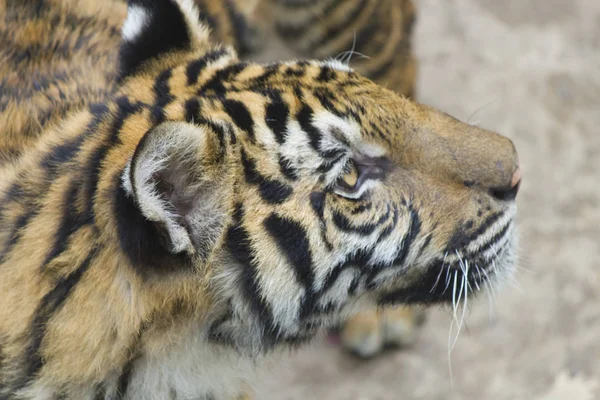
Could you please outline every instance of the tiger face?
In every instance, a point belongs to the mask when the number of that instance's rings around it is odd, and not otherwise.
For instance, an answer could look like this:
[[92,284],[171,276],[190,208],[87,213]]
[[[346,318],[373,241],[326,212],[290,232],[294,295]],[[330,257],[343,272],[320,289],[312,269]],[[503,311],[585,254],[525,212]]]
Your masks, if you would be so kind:
[[[188,32],[199,32],[196,37],[181,35],[188,43],[177,47],[178,51],[149,60],[137,60],[138,53],[122,52],[124,71],[129,71],[117,96],[131,104],[149,104],[150,122],[121,130],[122,141],[135,143],[141,137],[121,177],[122,186],[161,239],[161,249],[183,261],[187,272],[208,268],[212,276],[211,285],[222,308],[209,336],[214,340],[235,343],[238,347],[267,349],[282,342],[295,343],[311,337],[319,326],[331,324],[357,305],[428,304],[453,301],[457,286],[470,291],[509,275],[514,263],[515,199],[520,179],[517,157],[513,144],[504,137],[458,121],[427,106],[416,104],[380,87],[338,62],[303,61],[263,65],[240,62],[229,49],[207,46],[201,28],[188,28]],[[157,249],[130,257],[151,278],[154,271],[143,266],[157,263],[147,257]],[[146,42],[148,30],[141,30],[123,45],[126,50]],[[159,263],[160,274],[175,269],[171,263]],[[137,31],[135,25],[130,14],[125,30]]]

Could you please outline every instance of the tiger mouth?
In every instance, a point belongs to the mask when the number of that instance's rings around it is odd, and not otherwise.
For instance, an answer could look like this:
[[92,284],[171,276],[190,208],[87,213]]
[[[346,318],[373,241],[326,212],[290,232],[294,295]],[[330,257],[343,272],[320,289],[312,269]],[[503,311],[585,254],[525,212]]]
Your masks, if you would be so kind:
[[[423,268],[425,272],[414,279],[411,284],[400,289],[389,292],[379,298],[379,305],[402,304],[418,304],[425,305],[443,303],[456,303],[457,295],[476,293],[485,289],[492,290],[493,286],[502,282],[511,276],[515,265],[516,231],[514,218],[510,217],[507,222],[488,230],[483,236],[489,236],[489,240],[481,242],[479,237],[463,247],[451,253],[446,252],[444,257],[434,259]],[[479,242],[476,251],[472,250],[473,242]]]

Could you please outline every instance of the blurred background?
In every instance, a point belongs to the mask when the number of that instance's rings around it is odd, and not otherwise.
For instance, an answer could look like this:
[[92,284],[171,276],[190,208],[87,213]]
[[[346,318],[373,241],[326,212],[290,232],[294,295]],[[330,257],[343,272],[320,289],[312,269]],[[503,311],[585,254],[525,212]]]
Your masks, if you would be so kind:
[[323,340],[275,363],[261,376],[257,399],[403,399],[469,399],[585,400],[600,399],[600,0],[415,0],[419,12],[414,45],[420,64],[418,99],[461,119],[511,137],[518,149],[525,178],[518,199],[522,258],[517,276],[521,289],[508,286],[495,295],[491,319],[487,299],[481,295],[468,312],[467,324],[450,356],[447,343],[452,316],[448,310],[432,310],[414,348],[389,352],[369,362],[360,361]]

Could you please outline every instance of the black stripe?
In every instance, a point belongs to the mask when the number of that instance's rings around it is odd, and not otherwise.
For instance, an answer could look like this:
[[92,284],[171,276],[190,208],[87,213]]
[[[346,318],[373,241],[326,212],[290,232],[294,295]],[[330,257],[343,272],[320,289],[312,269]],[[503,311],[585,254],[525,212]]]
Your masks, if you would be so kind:
[[117,226],[117,236],[121,250],[129,259],[134,270],[142,277],[146,278],[156,275],[168,274],[183,269],[187,270],[193,266],[186,254],[173,254],[169,252],[168,236],[164,228],[148,220],[141,212],[135,203],[134,199],[126,194],[121,184],[122,172],[115,176],[113,187],[113,210]]
[[324,217],[324,212],[325,202],[326,196],[324,192],[312,192],[310,195],[310,200],[311,206],[321,221]]
[[0,253],[0,263],[4,262],[6,258],[10,252],[20,239],[23,231],[30,221],[32,219],[39,214],[39,208],[37,208],[25,213],[21,214],[16,220],[12,226],[11,232],[8,237]]
[[249,84],[249,89],[256,89],[254,88],[264,89],[265,85],[267,84],[269,80],[272,76],[277,74],[279,70],[279,64],[272,64],[264,67],[264,72],[260,75],[253,79]]
[[70,187],[66,192],[62,203],[64,207],[59,225],[54,237],[54,242],[49,253],[48,253],[41,266],[40,270],[44,271],[47,265],[56,257],[66,250],[69,243],[69,238],[83,226],[92,222],[93,220],[92,216],[88,214],[79,214],[76,209],[76,201],[79,193],[80,185],[77,180],[73,180]]
[[392,263],[392,266],[404,266],[404,263],[413,245],[414,241],[419,234],[421,230],[421,221],[419,216],[417,212],[411,207],[409,208],[410,218],[410,224],[409,229],[407,233],[403,238],[401,242],[399,252]]
[[246,133],[251,141],[255,141],[254,125],[254,121],[249,111],[243,103],[239,101],[227,99],[223,101],[223,107],[226,112],[230,117],[236,126],[237,126]]
[[222,125],[205,118],[200,113],[200,104],[197,98],[193,98],[186,101],[184,106],[185,110],[185,120],[190,123],[194,123],[196,125],[205,125],[211,129],[217,136],[219,143],[219,152],[216,157],[216,162],[219,163],[223,161],[226,152],[227,146],[225,138],[226,132]]
[[46,333],[46,328],[48,323],[54,314],[59,311],[98,254],[98,248],[93,248],[83,262],[72,272],[68,275],[60,278],[53,289],[48,292],[42,299],[34,314],[29,331],[29,342],[25,349],[23,356],[23,360],[27,360],[27,364],[22,377],[15,383],[13,391],[19,390],[23,388],[33,381],[35,377],[44,364],[40,348]]
[[126,118],[139,111],[142,107],[144,103],[131,103],[127,97],[120,97],[116,99],[116,104],[118,108],[116,113],[109,128],[110,135],[106,143],[101,144],[91,155],[85,167],[87,181],[84,182],[84,191],[87,202],[84,214],[93,216],[93,208],[103,162],[107,155],[109,150],[120,142],[119,135],[122,127]]
[[324,210],[325,206],[326,196],[325,192],[312,192],[310,195],[310,200],[311,206],[318,217],[320,221],[320,233],[321,239],[326,247],[327,251],[332,251],[333,247],[328,238],[327,237],[327,228],[326,223],[324,217]]
[[281,172],[289,179],[293,181],[297,180],[299,178],[298,173],[298,171],[284,158],[280,156],[278,161],[280,168]]
[[388,237],[393,231],[396,227],[398,221],[399,215],[398,209],[397,209],[396,205],[393,205],[393,215],[391,223],[383,230],[382,231],[379,236],[378,241],[380,241]]
[[498,219],[504,215],[503,212],[498,212],[492,214],[486,218],[480,226],[474,231],[470,233],[466,233],[468,228],[474,224],[470,221],[456,229],[446,246],[445,252],[452,254],[457,251],[466,247],[473,241],[486,232],[488,228],[498,221]]
[[89,124],[86,127],[83,134],[76,137],[63,144],[55,146],[40,162],[40,166],[45,169],[46,174],[40,188],[36,187],[34,193],[26,192],[22,186],[17,182],[12,185],[0,203],[0,207],[4,207],[8,202],[16,200],[28,200],[32,202],[24,205],[28,211],[18,217],[13,226],[12,232],[0,253],[0,263],[18,241],[22,232],[32,218],[39,214],[41,206],[43,203],[40,199],[50,187],[59,171],[59,166],[72,160],[80,148],[85,138],[94,133],[97,127],[109,110],[107,106],[102,104],[93,104],[88,108],[93,117]]
[[159,74],[155,80],[153,87],[153,90],[155,94],[155,101],[151,109],[151,115],[152,121],[156,124],[162,123],[165,119],[165,112],[164,108],[175,99],[171,94],[168,82],[172,75],[172,69],[166,69]]
[[237,205],[232,224],[228,230],[226,238],[226,246],[232,256],[241,267],[240,283],[244,296],[248,302],[251,310],[259,319],[260,323],[264,326],[263,335],[263,345],[267,348],[273,345],[277,342],[279,335],[279,330],[274,323],[272,312],[269,305],[262,294],[256,271],[257,266],[253,256],[252,243],[248,231],[242,227],[243,210],[240,205]]
[[312,148],[318,152],[320,152],[321,132],[314,126],[312,122],[314,114],[312,109],[308,105],[303,105],[300,111],[297,113],[296,118],[302,130],[307,133]]
[[185,113],[185,121],[189,123],[193,123],[194,122],[198,119],[200,110],[200,106],[199,102],[197,98],[190,98],[192,99],[187,100],[184,105]]
[[305,229],[297,222],[290,219],[280,217],[273,213],[262,222],[265,228],[277,245],[280,250],[285,254],[288,261],[293,268],[297,279],[307,292],[312,289],[314,278],[310,245]]
[[372,203],[367,203],[361,204],[350,212],[353,215],[359,214],[366,211],[370,210],[372,206]]
[[388,212],[381,217],[377,222],[373,223],[367,223],[359,225],[353,225],[351,221],[345,216],[337,210],[332,211],[333,221],[338,228],[343,231],[358,234],[365,236],[369,235],[374,232],[376,228],[384,222],[389,216],[390,211],[388,208]]
[[354,268],[363,269],[370,264],[374,249],[368,250],[361,249],[356,252],[348,256],[343,262],[336,265],[332,269],[328,274],[320,291],[323,294],[334,286],[342,272],[349,268]]
[[265,119],[266,125],[272,130],[278,143],[282,145],[285,141],[287,129],[287,124],[289,113],[289,108],[286,102],[284,102],[279,92],[273,91],[270,95],[271,102],[266,106]]
[[47,153],[44,156],[40,164],[43,169],[46,170],[49,177],[51,179],[57,175],[60,166],[69,161],[72,160],[75,155],[79,150],[84,140],[85,136],[84,135],[80,135],[62,144],[56,146]]
[[251,184],[258,185],[259,191],[262,199],[271,204],[278,204],[282,203],[290,197],[293,192],[292,187],[280,181],[270,179],[261,175],[257,170],[255,162],[242,151],[242,163],[246,181]]
[[211,63],[228,54],[226,50],[222,48],[218,48],[209,52],[198,59],[193,61],[188,64],[186,70],[187,84],[188,86],[197,84],[200,73],[204,70],[209,63]]
[[326,66],[322,66],[319,74],[316,79],[319,82],[324,82],[328,83],[329,82],[337,79],[337,74],[335,70],[330,67]]
[[507,232],[511,225],[510,221],[499,231],[490,238],[489,241],[479,248],[478,248],[476,253],[481,255],[489,249],[505,236]]
[[[314,90],[313,89],[313,94],[321,104],[323,108],[330,112],[339,117],[345,117],[345,113],[337,109],[331,101],[330,99],[334,99],[338,97],[333,94],[329,89],[325,88],[319,88]],[[356,121],[359,122],[359,120]]]
[[202,85],[198,92],[198,96],[205,96],[208,92],[223,93],[226,91],[224,83],[234,79],[234,77],[245,69],[249,64],[245,62],[236,62],[229,65],[224,68],[217,70],[211,79]]
[[148,1],[144,0],[129,0],[129,6],[137,4],[144,9],[150,20],[139,33],[130,41],[123,41],[119,51],[119,80],[133,74],[148,60],[170,51],[189,49],[191,44],[190,33],[182,10],[173,1],[163,0]]

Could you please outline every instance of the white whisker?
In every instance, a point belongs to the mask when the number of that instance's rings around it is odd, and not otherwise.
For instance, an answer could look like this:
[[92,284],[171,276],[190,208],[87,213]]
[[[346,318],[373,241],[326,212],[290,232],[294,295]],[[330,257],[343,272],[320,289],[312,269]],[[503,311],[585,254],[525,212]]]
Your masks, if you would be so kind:
[[[444,258],[440,271],[434,284],[430,292],[431,293],[436,289],[439,283],[440,279],[441,276],[444,269],[446,256],[444,256]],[[446,254],[447,256],[447,251]]]

